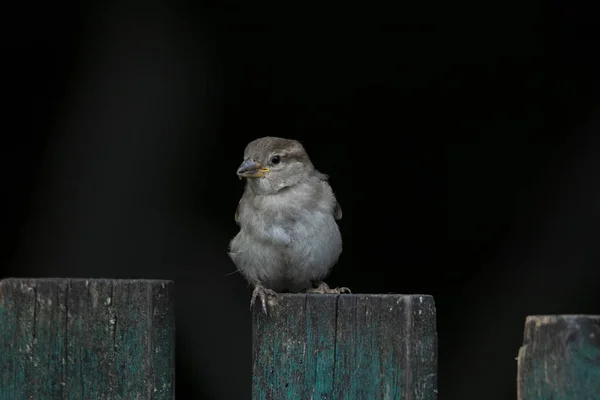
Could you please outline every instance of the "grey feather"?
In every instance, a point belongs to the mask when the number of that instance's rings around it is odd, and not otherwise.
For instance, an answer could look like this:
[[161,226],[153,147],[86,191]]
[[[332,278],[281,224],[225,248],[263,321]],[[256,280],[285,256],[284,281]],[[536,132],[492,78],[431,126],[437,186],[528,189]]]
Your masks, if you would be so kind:
[[[326,277],[342,252],[342,238],[335,220],[341,218],[342,212],[328,181],[328,176],[317,171],[300,143],[294,140],[268,137],[255,140],[246,147],[243,159],[256,161],[270,170],[262,178],[248,178],[241,200],[236,208],[235,219],[241,230],[231,241],[229,255],[239,270],[252,285],[260,285],[277,292],[286,290],[296,292],[309,288],[312,282]],[[276,154],[282,160],[277,163],[270,162]]]
[[[333,214],[335,219],[337,220],[341,220],[342,218],[342,210],[341,206],[337,200],[336,198],[336,200],[333,209]],[[315,169],[315,174],[322,180],[328,182],[329,178],[329,176],[320,172],[316,170]]]

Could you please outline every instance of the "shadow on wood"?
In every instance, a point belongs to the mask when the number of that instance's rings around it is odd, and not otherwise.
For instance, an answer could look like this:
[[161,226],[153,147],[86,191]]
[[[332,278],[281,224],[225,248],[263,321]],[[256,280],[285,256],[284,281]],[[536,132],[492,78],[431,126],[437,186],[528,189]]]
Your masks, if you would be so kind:
[[518,363],[518,400],[600,400],[600,316],[572,315],[558,315],[556,316],[528,316],[525,325],[524,342],[519,352]]
[[84,279],[7,279],[0,282],[0,400],[33,399],[37,400],[62,399],[125,399],[170,400],[174,398],[174,324],[173,283],[168,281]]
[[279,294],[269,308],[269,315],[264,315],[257,306],[253,312],[253,400],[313,399],[318,400],[398,399],[407,400],[433,400],[437,398],[437,342],[434,299],[429,295],[361,295]]

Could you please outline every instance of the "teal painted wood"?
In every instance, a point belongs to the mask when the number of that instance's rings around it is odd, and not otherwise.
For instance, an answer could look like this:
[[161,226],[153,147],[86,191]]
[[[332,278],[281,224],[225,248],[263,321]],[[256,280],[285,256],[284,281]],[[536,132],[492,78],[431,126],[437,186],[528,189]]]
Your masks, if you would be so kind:
[[168,281],[86,279],[7,279],[0,281],[0,400],[105,400],[137,399],[152,400],[174,400],[174,302],[173,283]]
[[600,400],[600,316],[582,315],[558,315],[554,316],[528,316],[525,325],[524,342],[519,352],[518,363],[518,400]]
[[345,294],[341,295],[301,294],[278,294],[276,299],[270,299],[269,315],[264,315],[257,306],[253,312],[253,400],[313,399],[318,400],[395,400],[437,400],[437,343],[435,305],[432,297],[424,295],[381,295]]

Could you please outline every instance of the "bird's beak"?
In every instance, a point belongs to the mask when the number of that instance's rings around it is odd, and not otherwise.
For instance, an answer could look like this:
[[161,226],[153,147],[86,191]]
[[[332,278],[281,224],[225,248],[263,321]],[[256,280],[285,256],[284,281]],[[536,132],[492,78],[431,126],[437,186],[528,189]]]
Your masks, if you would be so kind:
[[241,178],[262,178],[266,173],[270,171],[268,168],[264,167],[259,163],[252,160],[245,160],[240,166],[237,171],[237,175]]

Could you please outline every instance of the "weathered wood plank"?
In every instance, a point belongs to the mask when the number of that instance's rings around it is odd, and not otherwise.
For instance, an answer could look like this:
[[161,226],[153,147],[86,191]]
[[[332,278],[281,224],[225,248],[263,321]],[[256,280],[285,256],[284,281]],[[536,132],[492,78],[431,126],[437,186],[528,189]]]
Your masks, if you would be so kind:
[[269,307],[269,315],[265,315],[256,307],[253,313],[253,400],[307,399],[324,400],[392,399],[413,400],[437,400],[437,341],[434,299],[429,295],[357,295],[279,294]]
[[108,400],[131,399],[174,400],[174,302],[173,283],[168,281],[136,280],[78,279],[7,279],[0,281],[0,400],[34,399],[39,400],[53,399],[74,400],[91,399]]
[[523,346],[520,348],[518,360],[518,400],[600,400],[600,316],[580,315],[557,315],[555,316],[529,316],[526,320]]

